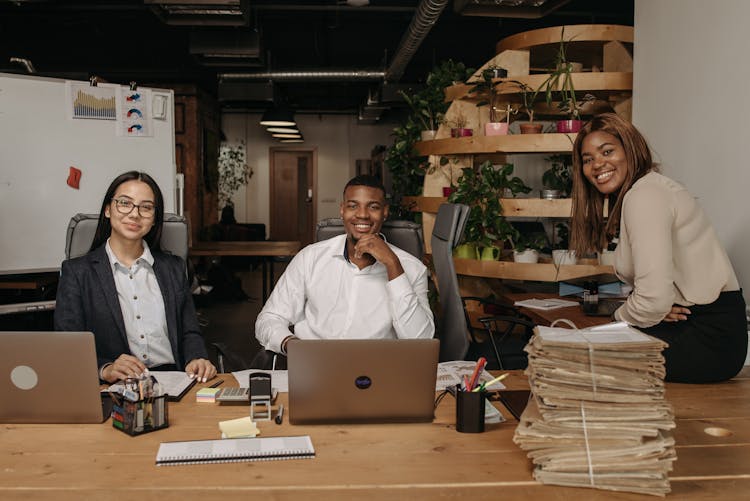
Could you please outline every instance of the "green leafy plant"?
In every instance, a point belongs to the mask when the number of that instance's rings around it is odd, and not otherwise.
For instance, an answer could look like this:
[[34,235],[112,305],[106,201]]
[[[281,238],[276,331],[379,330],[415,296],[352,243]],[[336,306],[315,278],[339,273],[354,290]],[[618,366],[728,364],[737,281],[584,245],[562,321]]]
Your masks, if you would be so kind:
[[477,95],[480,99],[475,106],[480,107],[489,105],[489,121],[493,123],[503,122],[503,114],[506,121],[510,122],[510,115],[518,112],[518,108],[514,108],[511,104],[507,104],[504,109],[500,109],[496,106],[499,96],[497,90],[497,86],[501,86],[504,82],[494,82],[496,70],[503,69],[495,65],[490,65],[481,72],[480,79],[476,80],[473,87],[469,89],[468,93]]
[[552,164],[542,175],[542,182],[545,187],[552,190],[558,190],[567,195],[571,194],[572,186],[572,157],[568,154],[555,154],[544,159]]
[[244,141],[234,147],[223,143],[220,148],[218,163],[218,198],[220,209],[227,205],[232,205],[231,199],[234,193],[242,186],[247,184],[254,173],[253,169],[246,163],[245,145]]
[[436,130],[442,122],[444,118],[444,111],[439,111],[442,107],[442,103],[439,104],[428,99],[428,97],[420,93],[416,93],[411,96],[402,91],[399,91],[402,96],[412,110],[412,118],[420,126],[422,130]]
[[402,197],[408,195],[420,195],[422,191],[425,170],[429,165],[428,158],[417,153],[415,149],[415,144],[420,138],[420,126],[411,120],[407,120],[405,124],[394,128],[392,135],[395,139],[391,148],[387,151],[384,162],[391,174],[393,190],[390,211],[393,218],[413,220],[416,214],[402,206]]
[[572,76],[573,72],[573,63],[567,60],[566,49],[566,42],[564,38],[564,26],[561,31],[561,37],[555,59],[555,68],[551,71],[549,75],[540,85],[536,92],[542,92],[548,105],[552,106],[554,101],[555,93],[558,92],[560,96],[560,100],[557,104],[557,108],[562,112],[567,114],[572,119],[580,119],[581,108],[587,103],[595,100],[595,96],[587,94],[579,100],[577,99]]
[[546,247],[547,243],[546,237],[542,234],[538,233],[525,234],[519,233],[517,236],[516,241],[513,249],[518,252],[522,252],[526,250],[535,250],[539,252],[543,250]]
[[467,167],[462,170],[462,176],[457,180],[456,188],[449,198],[449,202],[462,203],[470,206],[470,212],[466,223],[465,242],[486,246],[495,245],[502,247],[504,242],[508,241],[512,245],[518,234],[517,230],[507,220],[503,215],[502,205],[500,200],[506,188],[514,195],[520,193],[527,193],[531,190],[519,177],[512,177],[514,164],[506,164],[496,168],[489,160],[476,167]]
[[513,80],[508,82],[517,87],[521,92],[523,100],[523,107],[517,111],[525,113],[526,114],[530,123],[534,123],[534,114],[535,110],[534,107],[539,93],[539,89],[534,89],[524,82]]

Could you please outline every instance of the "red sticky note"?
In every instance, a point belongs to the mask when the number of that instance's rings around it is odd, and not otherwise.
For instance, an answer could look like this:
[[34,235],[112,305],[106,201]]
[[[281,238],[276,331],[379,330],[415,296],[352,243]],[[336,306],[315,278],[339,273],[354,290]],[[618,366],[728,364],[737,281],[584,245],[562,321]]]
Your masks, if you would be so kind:
[[82,173],[80,170],[72,166],[69,169],[69,175],[67,179],[67,184],[71,187],[75,189],[79,189],[80,180]]

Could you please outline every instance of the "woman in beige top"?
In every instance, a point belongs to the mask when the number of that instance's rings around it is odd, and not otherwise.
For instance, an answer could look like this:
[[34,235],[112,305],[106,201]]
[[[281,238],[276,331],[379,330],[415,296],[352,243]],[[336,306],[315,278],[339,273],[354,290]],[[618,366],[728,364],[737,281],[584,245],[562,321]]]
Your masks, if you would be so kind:
[[[571,246],[580,256],[606,248],[615,237],[619,237],[615,255],[615,270],[620,279],[633,286],[633,291],[623,306],[613,316],[667,342],[670,346],[664,351],[667,380],[694,383],[726,380],[737,374],[744,364],[748,342],[744,300],[731,264],[712,226],[693,196],[681,185],[657,172],[646,141],[633,125],[612,113],[595,116],[579,133],[573,151],[573,211],[571,225]],[[609,218],[602,217],[605,199],[610,207]]]

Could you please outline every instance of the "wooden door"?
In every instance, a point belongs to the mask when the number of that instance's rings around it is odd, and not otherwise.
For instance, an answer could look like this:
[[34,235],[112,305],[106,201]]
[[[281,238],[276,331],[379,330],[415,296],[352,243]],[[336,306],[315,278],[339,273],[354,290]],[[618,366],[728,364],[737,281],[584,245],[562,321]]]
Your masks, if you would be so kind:
[[317,190],[316,161],[316,151],[312,149],[297,149],[271,148],[270,155],[270,239],[275,240],[300,241],[303,246],[312,243],[316,219],[316,194]]

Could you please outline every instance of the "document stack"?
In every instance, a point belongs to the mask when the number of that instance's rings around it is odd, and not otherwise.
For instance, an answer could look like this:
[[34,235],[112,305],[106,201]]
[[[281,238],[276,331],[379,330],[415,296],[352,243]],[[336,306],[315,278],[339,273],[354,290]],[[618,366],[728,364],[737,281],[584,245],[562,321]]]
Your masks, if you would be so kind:
[[633,492],[663,496],[670,491],[668,475],[676,456],[671,430],[675,428],[673,410],[665,400],[663,349],[668,345],[620,322],[582,330],[539,327],[526,348],[529,361],[527,371],[533,397],[522,415],[514,436],[514,442],[527,452],[535,465],[534,478],[542,483]]

